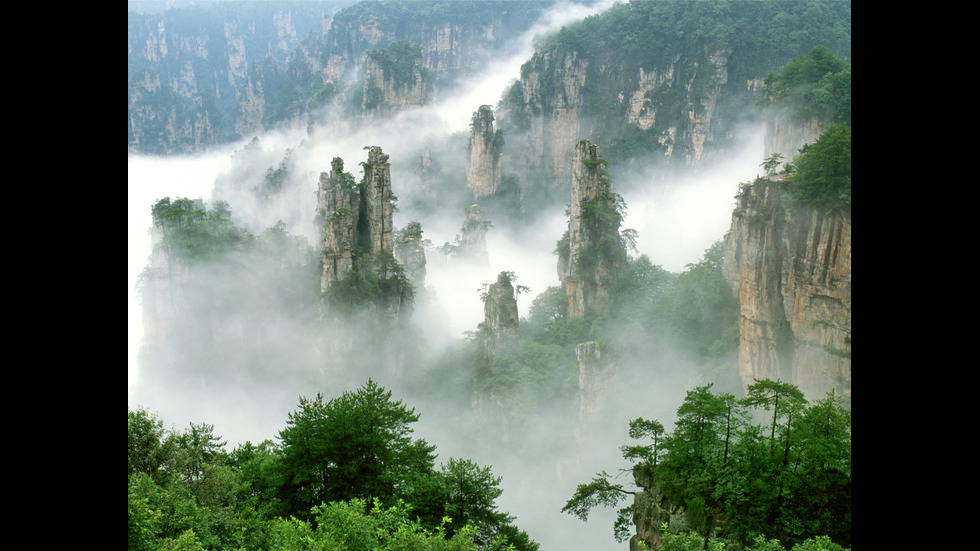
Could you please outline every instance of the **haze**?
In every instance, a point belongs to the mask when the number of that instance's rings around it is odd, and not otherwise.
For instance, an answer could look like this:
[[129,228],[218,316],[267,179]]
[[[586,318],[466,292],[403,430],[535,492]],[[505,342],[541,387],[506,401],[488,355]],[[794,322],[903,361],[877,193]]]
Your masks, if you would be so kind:
[[[330,159],[339,156],[358,180],[357,163],[366,159],[365,145],[378,145],[391,157],[393,190],[403,205],[419,191],[410,173],[419,142],[441,143],[449,134],[467,129],[471,115],[483,104],[495,105],[508,85],[519,76],[520,65],[532,55],[535,38],[611,6],[607,0],[590,9],[562,5],[553,10],[499,63],[488,66],[469,91],[448,101],[400,115],[385,126],[341,136],[319,134],[310,139],[302,130],[260,135],[261,147],[271,162],[261,165],[255,179],[263,178],[265,166],[276,165],[288,149],[298,168],[293,175],[305,182],[292,197],[261,209],[239,189],[215,185],[228,179],[232,154],[246,143],[232,144],[204,155],[160,158],[129,155],[129,283],[128,404],[158,413],[171,428],[184,429],[191,422],[213,424],[215,433],[227,440],[229,449],[240,443],[273,439],[286,424],[287,413],[295,410],[298,396],[322,393],[329,398],[352,388],[333,381],[334,388],[312,388],[307,380],[285,377],[276,384],[243,382],[218,388],[189,381],[179,389],[141,384],[137,355],[142,337],[142,313],[135,292],[137,280],[150,255],[150,206],[161,197],[201,198],[210,206],[215,195],[229,202],[235,220],[257,234],[281,218],[290,232],[312,242],[316,187],[319,173],[330,170]],[[565,549],[627,549],[612,538],[613,511],[596,511],[587,524],[559,511],[578,483],[587,482],[594,472],[628,466],[619,457],[618,445],[625,444],[627,419],[643,416],[669,423],[689,381],[684,375],[673,376],[666,366],[645,370],[646,386],[632,385],[630,366],[623,366],[617,404],[617,423],[605,428],[606,441],[590,441],[576,461],[560,465],[541,457],[515,457],[502,450],[471,449],[453,426],[460,413],[446,412],[444,405],[408,402],[423,415],[415,432],[437,446],[440,461],[462,456],[492,467],[503,478],[500,508],[518,517],[514,523],[541,544],[541,551]],[[745,149],[726,161],[664,182],[636,181],[613,183],[629,207],[623,226],[639,231],[638,253],[648,255],[653,263],[675,273],[700,260],[705,250],[728,230],[738,184],[756,178],[762,156],[762,128],[747,127],[741,142]],[[489,265],[464,265],[427,250],[426,304],[418,305],[414,320],[436,352],[471,331],[483,320],[483,307],[477,292],[484,282],[493,282],[500,271],[510,271],[531,291],[517,298],[522,317],[537,294],[559,284],[553,250],[568,222],[563,209],[537,213],[529,226],[518,233],[496,223],[487,236]],[[397,229],[414,219],[421,221],[425,238],[437,245],[453,241],[462,224],[462,212],[421,213],[404,206],[394,216]],[[550,425],[541,424],[529,438],[543,438],[555,433]],[[655,388],[650,384],[650,373],[657,374]],[[395,398],[405,398],[395,387]]]

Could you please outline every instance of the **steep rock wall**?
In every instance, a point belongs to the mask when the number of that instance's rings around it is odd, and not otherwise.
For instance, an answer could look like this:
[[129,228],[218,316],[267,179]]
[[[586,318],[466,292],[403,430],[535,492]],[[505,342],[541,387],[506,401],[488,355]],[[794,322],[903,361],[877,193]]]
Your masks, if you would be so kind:
[[395,257],[405,268],[406,274],[418,292],[424,290],[427,262],[424,248],[422,244],[422,231],[420,223],[412,220],[395,241]]
[[809,398],[820,398],[833,388],[850,408],[851,389],[850,344],[851,322],[851,213],[829,212],[806,206],[795,209],[785,208],[781,202],[786,183],[774,177],[743,186],[733,213],[731,229],[725,238],[726,250],[723,272],[740,302],[739,372],[744,385],[751,384],[755,378],[781,379],[799,386]]
[[568,302],[568,316],[573,319],[599,313],[605,309],[608,301],[608,289],[606,283],[612,269],[607,260],[607,255],[600,254],[601,242],[609,233],[618,231],[618,223],[612,227],[609,219],[601,214],[615,211],[615,198],[610,181],[603,171],[603,163],[598,146],[586,140],[581,140],[575,146],[572,161],[572,179],[567,240],[567,249],[559,254],[558,267],[558,276],[564,288]]
[[634,72],[628,71],[615,58],[585,57],[573,48],[538,51],[522,69],[521,78],[515,89],[520,95],[509,93],[500,110],[501,126],[512,136],[520,134],[520,153],[515,159],[518,172],[546,175],[550,187],[562,189],[567,185],[572,174],[566,153],[581,137],[609,136],[611,152],[620,149],[618,142],[629,135],[634,142],[641,136],[652,144],[647,154],[661,157],[667,161],[694,167],[710,157],[710,145],[728,133],[727,127],[717,125],[718,111],[728,96],[728,66],[731,55],[731,48],[706,48],[693,59],[678,53],[657,66],[640,67]]
[[352,250],[357,244],[358,236],[357,229],[359,217],[360,197],[357,188],[353,187],[343,171],[344,166],[342,158],[333,158],[331,173],[321,173],[318,186],[316,215],[318,235],[322,248],[322,257],[321,292],[325,291],[335,282],[343,280],[353,268]]
[[488,106],[482,106],[473,116],[466,169],[467,181],[467,188],[475,198],[485,197],[493,195],[499,187],[501,179],[502,153],[504,142],[503,133],[499,131],[494,132],[494,115],[492,109]]
[[391,180],[389,157],[377,146],[372,146],[369,151],[367,162],[362,164],[364,173],[361,189],[362,196],[360,226],[359,231],[362,238],[362,244],[373,259],[383,250],[393,254],[393,216]]
[[367,56],[364,61],[362,83],[361,106],[362,112],[370,118],[380,118],[389,117],[406,109],[423,105],[428,99],[428,86],[426,78],[418,66],[413,67],[410,84],[397,82],[394,74],[371,56]]
[[602,358],[599,343],[594,340],[576,345],[575,351],[579,369],[579,382],[580,400],[579,415],[580,429],[588,429],[593,428],[599,416],[605,409],[607,398],[616,369],[614,364]]
[[281,67],[306,34],[321,27],[329,6],[311,2],[282,5],[254,6],[247,16],[216,6],[196,9],[173,9],[161,14],[143,15],[130,12],[128,20],[128,63],[129,151],[141,153],[165,154],[198,152],[216,144],[236,139],[259,130],[268,94],[276,92],[267,88],[268,82],[260,82],[255,68],[264,64]]

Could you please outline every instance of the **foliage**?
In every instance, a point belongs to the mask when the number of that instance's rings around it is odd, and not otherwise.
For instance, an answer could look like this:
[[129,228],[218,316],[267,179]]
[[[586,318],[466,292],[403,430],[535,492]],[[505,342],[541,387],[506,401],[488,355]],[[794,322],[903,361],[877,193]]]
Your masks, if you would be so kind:
[[[691,535],[664,539],[680,550],[690,545],[719,545],[708,540],[720,528],[726,540],[746,547],[754,538],[760,551],[768,544],[757,535],[768,534],[783,545],[820,545],[803,543],[809,539],[841,546],[850,546],[850,415],[834,392],[810,405],[796,386],[766,379],[751,384],[744,399],[713,392],[710,384],[690,390],[678,410],[673,432],[663,433],[660,423],[640,418],[630,422],[630,437],[644,439],[654,436],[653,443],[622,447],[623,457],[633,462],[633,472],[641,473],[664,495],[665,507],[681,507]],[[604,471],[587,484],[580,485],[562,510],[585,520],[592,507],[617,505],[629,491],[611,481]],[[771,412],[769,426],[753,424],[750,414],[751,409]]]
[[282,442],[281,463],[285,480],[278,493],[285,509],[282,513],[305,518],[312,507],[321,503],[356,498],[372,501],[377,498],[390,503],[404,492],[407,479],[412,474],[432,472],[434,447],[423,440],[413,440],[411,424],[419,420],[415,410],[391,399],[391,393],[370,380],[356,392],[345,392],[339,397],[325,402],[320,393],[313,398],[300,397],[298,410],[289,414],[286,428],[278,434]]
[[[370,379],[361,388],[325,402],[320,394],[312,399],[300,397],[300,409],[290,414],[287,428],[280,431],[281,447],[268,440],[257,446],[247,442],[227,453],[211,425],[192,423],[184,433],[162,429],[162,421],[142,410],[130,411],[131,448],[130,452],[128,537],[130,549],[198,549],[240,551],[247,549],[380,549],[537,551],[538,545],[512,523],[513,517],[497,509],[501,478],[468,459],[453,459],[434,469],[434,446],[410,436],[418,415]],[[167,465],[174,476],[154,476],[133,467],[157,462]],[[172,442],[163,459],[158,447],[139,437],[147,434],[157,441]]]
[[359,247],[355,247],[352,253],[354,260],[353,268],[345,278],[333,284],[325,291],[324,299],[337,316],[346,317],[367,312],[383,313],[389,304],[409,304],[414,296],[415,290],[402,264],[397,261],[391,253],[385,250],[379,251],[376,258],[372,259]]
[[154,224],[162,228],[163,242],[171,259],[187,263],[213,259],[231,251],[246,250],[253,237],[243,228],[238,227],[231,221],[231,213],[226,202],[219,201],[210,209],[205,209],[203,202],[182,198],[172,201],[168,196],[157,201],[151,208]]
[[737,332],[733,333],[728,329],[737,325],[738,303],[722,273],[724,254],[724,241],[717,241],[705,251],[701,261],[687,266],[687,271],[679,274],[668,290],[659,316],[667,326],[677,341],[703,357],[718,356],[737,349]]
[[423,80],[427,78],[429,72],[422,64],[422,54],[420,45],[411,43],[406,40],[400,40],[392,43],[385,49],[375,49],[367,52],[367,57],[378,64],[382,69],[386,79],[391,78],[396,88],[410,88],[416,83],[416,74],[420,75]]
[[333,502],[312,508],[312,513],[316,519],[316,529],[312,528],[310,523],[294,518],[285,519],[281,518],[271,522],[271,548],[283,551],[333,550],[358,551],[503,551],[510,548],[500,541],[494,541],[487,545],[479,545],[474,538],[475,530],[471,527],[466,527],[452,535],[447,533],[445,526],[451,519],[445,518],[442,524],[433,529],[422,525],[412,518],[412,507],[400,501],[386,508],[377,500],[369,507],[367,500],[353,499],[347,502]]
[[163,481],[167,478],[177,445],[175,439],[165,430],[162,420],[155,414],[150,413],[139,407],[136,411],[128,410],[128,474],[144,473],[158,481]]
[[791,203],[811,205],[827,210],[849,212],[851,207],[851,130],[849,126],[837,124],[828,127],[814,143],[805,145],[794,159],[791,166],[792,173],[788,189]]
[[[581,119],[587,121],[589,135],[605,144],[620,172],[630,169],[629,159],[642,158],[670,147],[675,155],[693,154],[693,143],[679,132],[677,140],[665,140],[671,129],[686,128],[689,112],[703,110],[708,93],[716,96],[712,127],[734,128],[742,112],[756,101],[758,95],[743,84],[758,80],[768,72],[821,45],[845,59],[851,56],[851,2],[836,0],[815,0],[806,2],[701,0],[694,2],[656,2],[637,0],[615,4],[603,12],[565,27],[542,42],[534,56],[521,67],[522,82],[528,83],[534,74],[535,88],[527,90],[519,83],[508,88],[502,100],[517,129],[530,128],[532,119],[550,112],[567,101],[561,85],[565,59],[581,60],[586,74],[579,95]],[[656,112],[656,122],[647,129],[622,122],[628,120],[629,104],[620,98],[639,91],[636,76],[642,69],[646,75],[671,73],[672,78],[644,94]],[[715,62],[715,54],[725,55],[727,82],[717,82],[715,73],[703,69]]]
[[783,156],[777,152],[764,159],[763,163],[760,164],[764,169],[767,175],[772,175],[781,163]]
[[759,106],[788,108],[795,121],[805,121],[811,119],[816,119],[826,124],[843,124],[850,127],[851,121],[851,69],[850,62],[838,58],[826,47],[820,45],[815,47],[806,55],[799,56],[789,63],[778,73],[770,72],[764,80],[766,97],[759,102]]

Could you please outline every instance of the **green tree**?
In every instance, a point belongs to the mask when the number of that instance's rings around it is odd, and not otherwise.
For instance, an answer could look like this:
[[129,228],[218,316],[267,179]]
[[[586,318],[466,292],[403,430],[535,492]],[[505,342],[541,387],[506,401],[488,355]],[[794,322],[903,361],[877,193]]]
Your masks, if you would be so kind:
[[502,527],[510,523],[515,518],[497,509],[496,500],[503,492],[499,487],[502,478],[494,475],[489,466],[480,466],[468,459],[455,459],[451,458],[448,463],[442,465],[439,472],[445,488],[445,516],[451,519],[445,530],[450,536],[458,532],[465,526],[470,525],[476,529],[476,541],[481,544],[487,544],[498,535]]
[[792,165],[793,172],[788,190],[794,203],[813,205],[821,208],[850,212],[851,203],[851,130],[849,126],[838,124],[829,126],[814,143],[805,145],[793,160]]
[[[809,407],[796,385],[763,379],[750,386],[746,399],[739,400],[730,394],[714,394],[709,384],[691,389],[678,409],[673,432],[665,433],[660,423],[640,418],[630,422],[630,436],[644,441],[636,445],[622,447],[624,458],[632,460],[634,477],[643,488],[662,495],[661,506],[683,510],[686,530],[694,534],[664,534],[665,549],[723,548],[725,542],[714,540],[715,528],[721,528],[727,540],[745,550],[759,533],[774,537],[776,546],[802,544],[817,536],[827,536],[833,545],[850,545],[850,415],[834,392]],[[626,489],[603,470],[588,483],[579,485],[562,510],[586,521],[591,509],[598,506],[615,507],[637,491]],[[636,512],[629,506],[619,510],[614,531],[619,542],[629,537],[629,526]],[[772,412],[771,426],[765,427],[752,423],[747,408],[753,407]],[[774,549],[767,540],[756,540],[759,551]]]
[[767,175],[772,175],[779,166],[783,157],[780,153],[777,152],[766,158],[761,165],[764,169]]
[[[787,422],[782,428],[785,435],[787,451],[789,446],[792,423],[806,404],[806,400],[802,392],[794,385],[779,380],[775,381],[768,379],[754,379],[754,383],[748,386],[746,396],[743,401],[745,405],[762,409],[766,411],[772,411],[772,416],[770,440],[770,460],[774,461],[776,457],[776,436],[779,418],[784,418]],[[783,460],[784,467],[788,459],[788,455],[784,455]]]
[[322,503],[357,498],[365,500],[380,499],[389,503],[404,493],[407,480],[413,475],[432,472],[434,462],[433,447],[423,439],[413,440],[411,424],[419,419],[414,409],[391,399],[391,394],[370,379],[361,388],[326,402],[319,393],[313,398],[300,397],[298,410],[289,414],[286,428],[278,434],[282,442],[281,467],[284,478],[279,494],[286,513],[306,518],[311,508]]
[[162,420],[155,414],[151,414],[141,407],[134,411],[128,410],[128,472],[131,476],[136,473],[145,473],[161,483],[169,474],[168,467],[171,467],[177,447],[176,439],[164,428]]

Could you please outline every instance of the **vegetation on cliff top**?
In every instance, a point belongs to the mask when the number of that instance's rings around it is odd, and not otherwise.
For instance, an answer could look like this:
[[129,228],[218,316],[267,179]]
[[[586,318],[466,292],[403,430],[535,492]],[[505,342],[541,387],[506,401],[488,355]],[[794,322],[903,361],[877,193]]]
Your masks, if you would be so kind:
[[[660,422],[638,418],[630,422],[629,436],[642,443],[622,448],[623,457],[631,462],[639,485],[662,494],[668,508],[681,508],[684,522],[670,525],[670,530],[695,533],[706,547],[713,537],[751,549],[774,549],[762,535],[788,546],[804,544],[804,540],[825,536],[839,546],[851,546],[851,414],[833,392],[810,404],[796,385],[765,379],[749,385],[745,398],[737,399],[730,393],[716,394],[710,384],[690,389],[678,410],[673,432],[668,432]],[[603,471],[589,483],[579,485],[562,510],[584,520],[596,506],[614,506],[642,490],[630,491]],[[628,536],[634,507],[620,509],[615,532],[620,542]],[[768,426],[753,421],[767,418]]]
[[[811,205],[824,210],[851,212],[851,65],[849,61],[838,58],[824,46],[817,46],[807,54],[799,56],[789,63],[779,72],[771,72],[765,79],[766,97],[757,104],[764,109],[784,110],[790,112],[790,124],[803,124],[809,121],[815,121],[825,128],[817,140],[804,146],[784,169],[788,176],[787,193],[782,200],[791,208],[795,205]],[[768,173],[778,164],[779,159],[770,158],[764,164]]]

